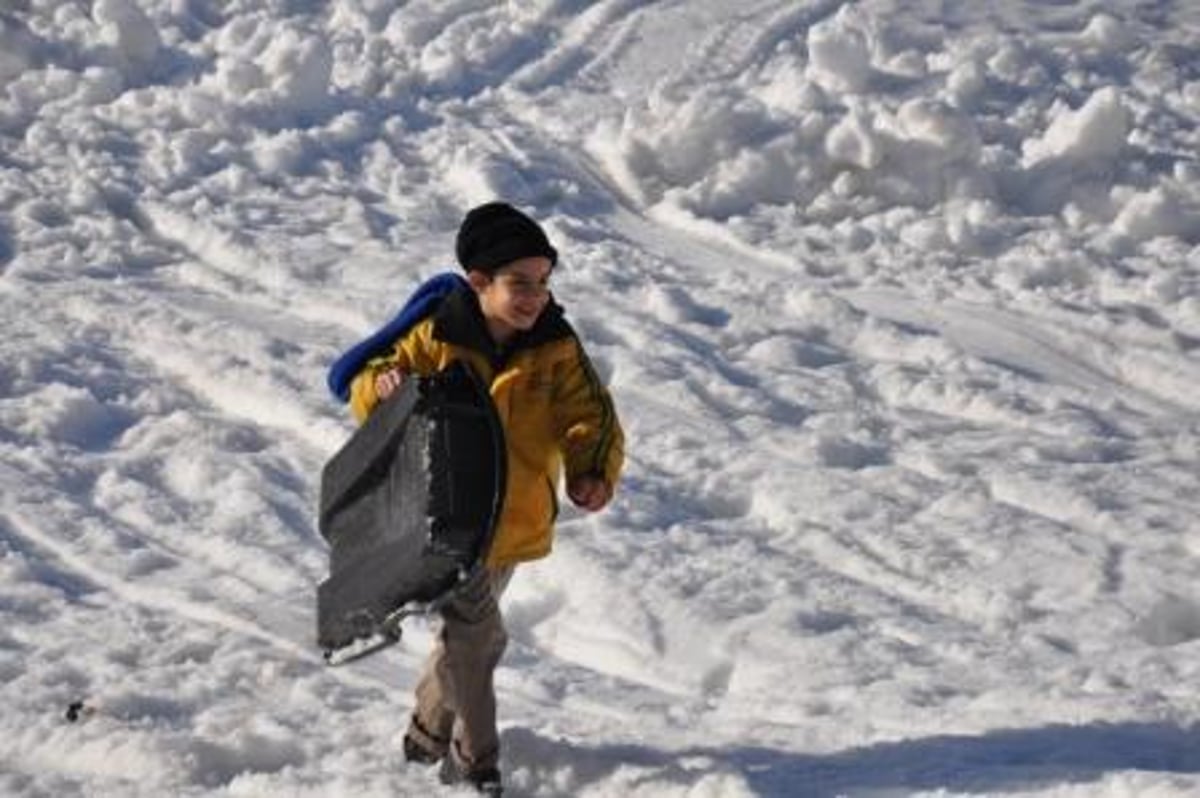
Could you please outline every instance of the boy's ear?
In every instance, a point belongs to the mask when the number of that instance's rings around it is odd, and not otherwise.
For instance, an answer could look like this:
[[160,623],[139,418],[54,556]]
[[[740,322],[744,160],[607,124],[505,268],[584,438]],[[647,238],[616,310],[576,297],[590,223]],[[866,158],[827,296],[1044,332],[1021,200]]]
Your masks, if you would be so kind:
[[491,282],[492,278],[488,273],[474,269],[467,272],[467,279],[473,290],[477,292],[482,292]]

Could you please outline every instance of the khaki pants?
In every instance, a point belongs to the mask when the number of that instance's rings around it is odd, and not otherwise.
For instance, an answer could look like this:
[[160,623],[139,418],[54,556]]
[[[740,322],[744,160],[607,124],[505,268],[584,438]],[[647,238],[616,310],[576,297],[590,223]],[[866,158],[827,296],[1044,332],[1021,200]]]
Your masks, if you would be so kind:
[[475,771],[496,767],[500,758],[493,675],[507,644],[507,635],[497,603],[513,572],[512,566],[481,571],[459,589],[458,594],[443,607],[441,629],[416,689],[416,706],[407,735],[427,751],[443,757],[449,751],[466,770]]

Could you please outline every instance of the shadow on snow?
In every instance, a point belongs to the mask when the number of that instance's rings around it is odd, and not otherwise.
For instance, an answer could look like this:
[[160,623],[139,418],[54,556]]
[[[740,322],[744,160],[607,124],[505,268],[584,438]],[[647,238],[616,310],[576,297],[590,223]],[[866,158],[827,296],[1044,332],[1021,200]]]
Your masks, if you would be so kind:
[[550,740],[519,728],[504,732],[505,747],[514,767],[534,770],[568,768],[575,774],[571,791],[608,778],[621,768],[650,771],[640,780],[687,785],[712,772],[738,774],[757,795],[802,797],[873,795],[898,791],[947,789],[952,791],[989,792],[1034,788],[1064,783],[1085,783],[1119,771],[1144,771],[1175,774],[1200,774],[1200,726],[1182,728],[1165,724],[1134,723],[1098,725],[1057,725],[1028,729],[999,730],[978,736],[941,736],[884,743],[827,754],[804,754],[762,747],[700,748],[672,751],[637,745],[581,746],[562,740]]

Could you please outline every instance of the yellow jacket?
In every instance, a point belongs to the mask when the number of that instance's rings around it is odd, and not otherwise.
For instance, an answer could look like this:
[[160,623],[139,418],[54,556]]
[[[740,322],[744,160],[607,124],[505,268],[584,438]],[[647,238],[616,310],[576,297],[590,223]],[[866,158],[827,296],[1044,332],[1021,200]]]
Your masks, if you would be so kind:
[[550,552],[557,513],[557,487],[564,465],[568,479],[587,474],[600,477],[614,490],[623,462],[623,433],[608,391],[599,380],[572,328],[563,317],[561,308],[551,301],[532,329],[519,335],[505,351],[498,351],[487,330],[475,295],[466,288],[450,294],[436,311],[396,342],[391,352],[370,362],[351,383],[351,410],[361,423],[378,402],[374,387],[374,374],[393,366],[409,374],[428,375],[441,370],[455,360],[466,360],[488,385],[504,429],[507,449],[506,493],[487,565],[500,566],[543,557]]

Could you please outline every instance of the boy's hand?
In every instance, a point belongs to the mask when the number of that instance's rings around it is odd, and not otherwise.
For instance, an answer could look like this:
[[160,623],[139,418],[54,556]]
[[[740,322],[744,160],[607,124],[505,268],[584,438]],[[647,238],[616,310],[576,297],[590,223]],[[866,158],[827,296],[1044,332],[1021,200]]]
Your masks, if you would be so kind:
[[379,401],[384,401],[396,391],[403,383],[405,376],[403,372],[396,368],[392,368],[378,373],[375,377],[374,386],[376,395]]
[[603,508],[611,498],[611,492],[604,480],[594,476],[580,476],[569,481],[567,489],[568,496],[575,505],[583,509],[594,512]]

